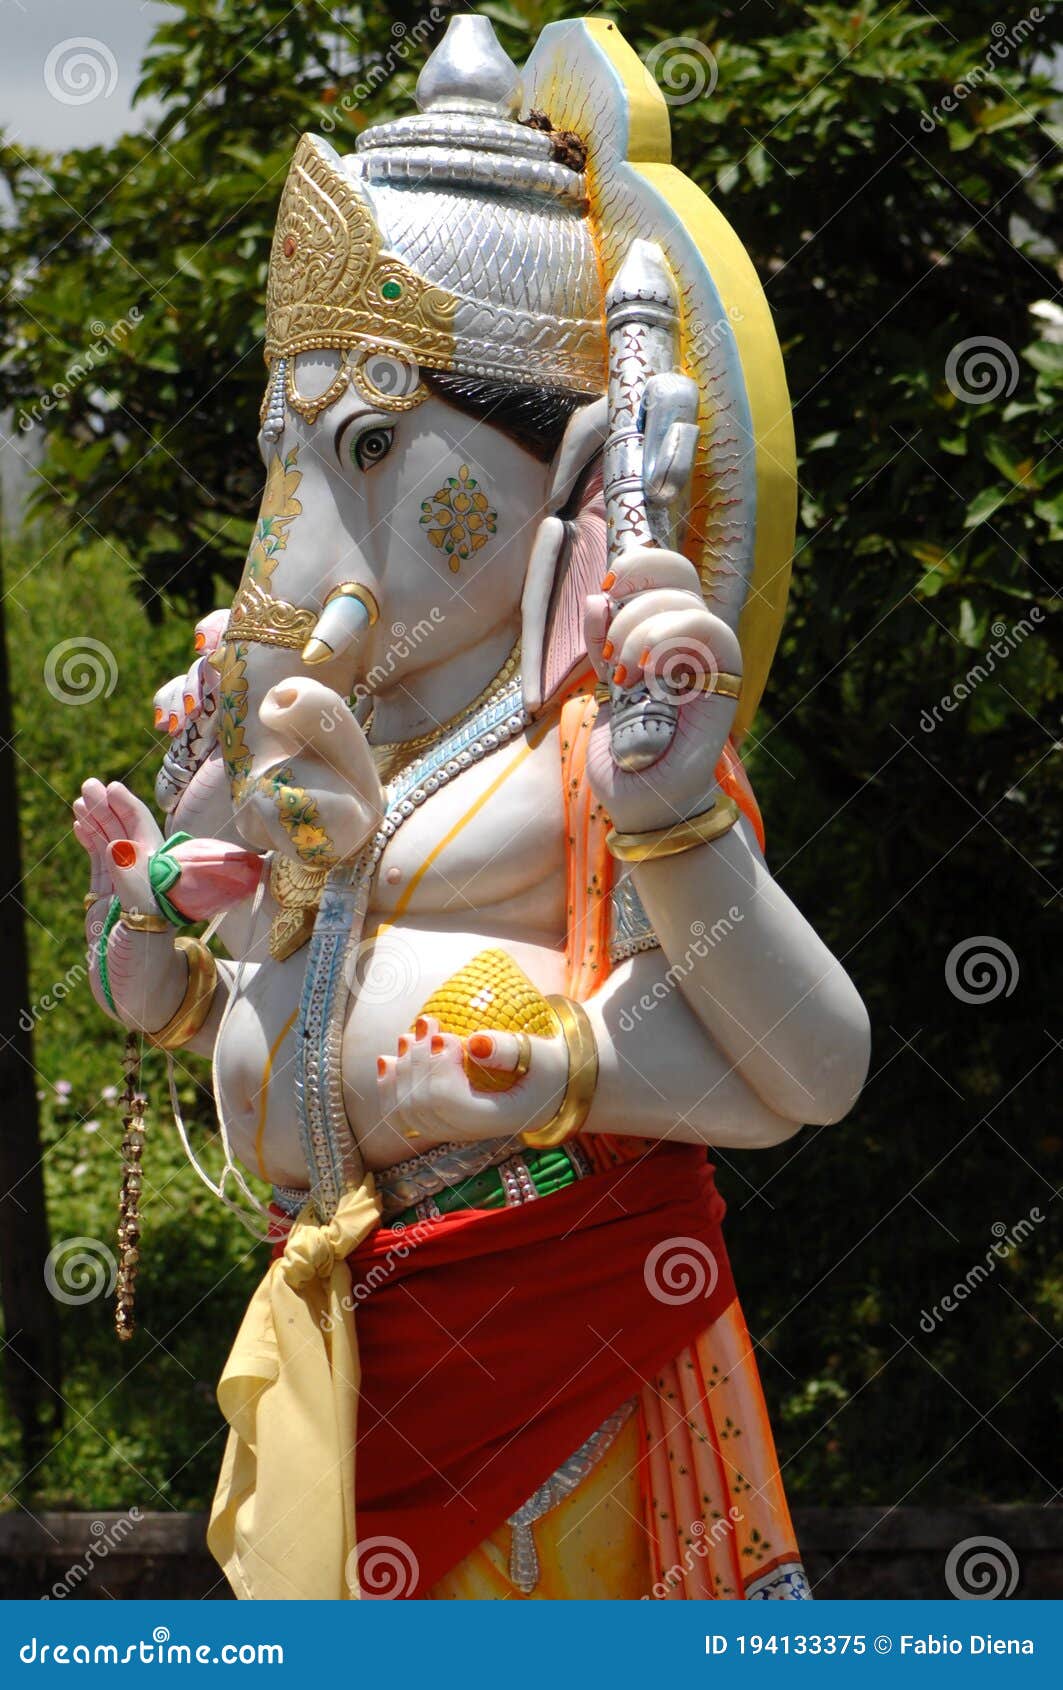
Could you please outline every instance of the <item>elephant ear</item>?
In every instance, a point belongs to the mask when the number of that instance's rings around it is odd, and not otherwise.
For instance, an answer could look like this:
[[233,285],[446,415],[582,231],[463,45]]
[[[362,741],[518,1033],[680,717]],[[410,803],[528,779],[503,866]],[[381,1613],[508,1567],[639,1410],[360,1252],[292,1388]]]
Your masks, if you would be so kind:
[[533,714],[545,708],[588,664],[584,634],[584,606],[587,594],[599,591],[606,568],[606,526],[601,449],[606,427],[605,404],[601,400],[586,407],[572,418],[556,459],[548,502],[553,513],[540,524],[529,562],[522,605],[523,631],[522,640],[525,705]]

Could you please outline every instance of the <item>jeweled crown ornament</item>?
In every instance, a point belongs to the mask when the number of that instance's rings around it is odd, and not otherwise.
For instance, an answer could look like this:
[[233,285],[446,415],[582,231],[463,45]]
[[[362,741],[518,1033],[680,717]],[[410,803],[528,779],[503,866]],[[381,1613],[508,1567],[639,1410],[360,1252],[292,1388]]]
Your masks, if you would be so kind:
[[314,348],[383,352],[426,368],[595,395],[605,387],[604,319],[582,173],[555,160],[551,135],[516,119],[521,100],[520,73],[500,47],[487,18],[456,16],[422,71],[417,87],[418,114],[372,127],[359,136],[356,154],[342,157],[322,138],[302,137],[282,198],[271,256],[267,300],[266,357],[272,363]]

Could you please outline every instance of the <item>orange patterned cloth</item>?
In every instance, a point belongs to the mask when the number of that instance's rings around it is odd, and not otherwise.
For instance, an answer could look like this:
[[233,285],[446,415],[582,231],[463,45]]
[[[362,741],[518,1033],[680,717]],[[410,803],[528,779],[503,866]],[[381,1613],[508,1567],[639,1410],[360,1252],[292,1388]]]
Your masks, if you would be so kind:
[[[654,1594],[675,1599],[724,1598],[802,1598],[810,1595],[796,1543],[751,1340],[737,1297],[724,1314],[640,1392],[642,1522],[648,1539]],[[586,773],[587,752],[599,707],[587,683],[563,705],[560,730],[567,845],[568,993],[581,1000],[601,987],[609,973],[608,928],[613,861],[605,843],[610,821],[593,795]],[[728,742],[717,770],[718,785],[738,804],[764,847],[762,817],[738,754]],[[590,1134],[581,1141],[598,1167],[643,1156],[649,1147],[642,1139]]]

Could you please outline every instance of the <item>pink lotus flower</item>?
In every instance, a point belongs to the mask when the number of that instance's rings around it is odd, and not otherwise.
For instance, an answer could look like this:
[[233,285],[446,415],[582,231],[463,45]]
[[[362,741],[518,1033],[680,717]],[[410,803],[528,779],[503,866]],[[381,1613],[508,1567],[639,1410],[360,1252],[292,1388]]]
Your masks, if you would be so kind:
[[175,846],[167,853],[180,867],[180,875],[164,895],[187,920],[194,922],[206,920],[251,896],[257,888],[263,870],[264,858],[258,854],[218,839],[190,839]]

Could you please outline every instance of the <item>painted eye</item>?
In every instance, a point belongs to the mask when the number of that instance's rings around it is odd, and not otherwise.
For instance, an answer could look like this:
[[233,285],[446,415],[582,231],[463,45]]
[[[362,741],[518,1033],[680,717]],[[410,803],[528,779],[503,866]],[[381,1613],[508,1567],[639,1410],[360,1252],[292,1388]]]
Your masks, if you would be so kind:
[[377,426],[365,431],[354,440],[351,447],[351,459],[361,471],[367,471],[386,456],[392,445],[394,434],[393,428]]

